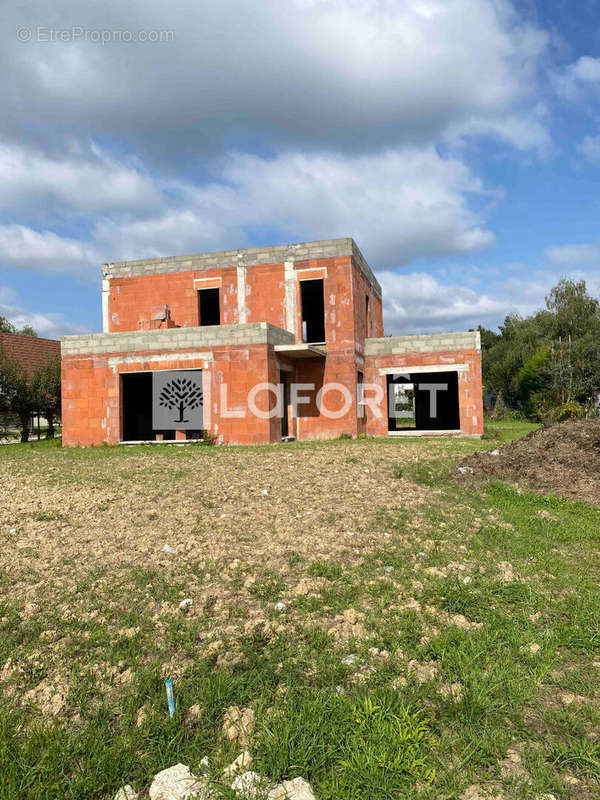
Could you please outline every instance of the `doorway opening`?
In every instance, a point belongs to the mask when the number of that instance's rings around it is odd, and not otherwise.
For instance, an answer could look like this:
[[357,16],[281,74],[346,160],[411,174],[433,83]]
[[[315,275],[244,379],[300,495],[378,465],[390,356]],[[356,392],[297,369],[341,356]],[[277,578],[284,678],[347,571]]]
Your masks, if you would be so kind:
[[460,415],[458,393],[458,372],[447,372],[413,373],[387,375],[388,423],[388,429],[390,433],[413,430],[418,431],[460,431]]
[[152,372],[146,372],[121,374],[122,422],[122,441],[146,441],[154,439],[155,434],[152,428]]
[[289,437],[289,413],[288,409],[289,403],[289,384],[287,374],[280,370],[280,386],[282,410],[281,425],[281,438],[285,438]]
[[300,281],[301,304],[302,316],[302,337],[304,342],[325,344],[325,338],[324,284],[323,279],[312,279]]

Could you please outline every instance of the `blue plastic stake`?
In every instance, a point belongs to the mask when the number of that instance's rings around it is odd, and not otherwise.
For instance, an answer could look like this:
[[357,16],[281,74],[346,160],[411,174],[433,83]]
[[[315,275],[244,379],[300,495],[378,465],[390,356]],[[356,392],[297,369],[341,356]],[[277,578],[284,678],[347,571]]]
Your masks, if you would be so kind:
[[165,683],[169,713],[172,718],[175,713],[175,703],[173,689],[172,677],[170,676]]

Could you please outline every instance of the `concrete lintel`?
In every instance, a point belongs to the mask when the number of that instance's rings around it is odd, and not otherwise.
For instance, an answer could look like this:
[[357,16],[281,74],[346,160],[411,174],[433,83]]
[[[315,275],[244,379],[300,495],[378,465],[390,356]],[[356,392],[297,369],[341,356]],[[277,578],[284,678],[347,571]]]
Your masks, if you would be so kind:
[[446,364],[424,365],[413,366],[411,365],[399,365],[395,367],[379,368],[379,376],[395,374],[414,374],[425,373],[448,372],[467,372],[469,369],[469,365],[464,363]]
[[[159,364],[165,361],[186,361],[197,360],[209,364],[214,361],[213,354],[210,352],[171,352],[163,354],[157,354],[150,356],[116,356],[108,358],[108,367],[114,370],[117,366],[138,363],[142,360],[146,363],[151,364]],[[195,366],[188,369],[197,369]]]

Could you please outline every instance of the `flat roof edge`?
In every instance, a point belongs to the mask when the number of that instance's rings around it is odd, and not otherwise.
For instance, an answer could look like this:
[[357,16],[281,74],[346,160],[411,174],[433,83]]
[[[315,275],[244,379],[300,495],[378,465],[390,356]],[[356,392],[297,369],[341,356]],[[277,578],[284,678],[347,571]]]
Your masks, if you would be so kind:
[[127,261],[108,262],[102,265],[102,274],[105,279],[125,277],[134,277],[172,272],[195,271],[218,268],[230,268],[240,266],[249,267],[264,264],[348,256],[353,257],[375,290],[381,295],[381,288],[366,260],[352,237],[338,238],[286,244],[162,257],[157,257]]
[[399,354],[470,350],[481,351],[481,339],[479,331],[463,331],[442,333],[420,334],[375,338],[369,338],[365,340],[365,355]]
[[[109,262],[103,264],[103,270],[112,272],[122,269],[133,269],[141,267],[158,267],[157,271],[170,271],[168,267],[187,265],[187,261],[201,263],[205,261],[230,261],[229,266],[237,266],[239,261],[250,260],[257,264],[281,261],[281,256],[288,254],[290,256],[302,254],[304,250],[309,251],[331,248],[337,250],[344,250],[343,255],[351,255],[353,242],[350,236],[341,238],[282,244],[248,248],[242,248],[219,251],[211,251],[163,257],[156,257],[123,261]],[[212,263],[204,267],[212,266]]]
[[183,350],[230,346],[243,346],[255,344],[288,344],[296,341],[294,334],[277,326],[264,322],[234,325],[206,326],[160,329],[141,331],[130,331],[72,335],[61,337],[61,356],[79,355],[83,356],[106,353],[123,353],[158,350]]

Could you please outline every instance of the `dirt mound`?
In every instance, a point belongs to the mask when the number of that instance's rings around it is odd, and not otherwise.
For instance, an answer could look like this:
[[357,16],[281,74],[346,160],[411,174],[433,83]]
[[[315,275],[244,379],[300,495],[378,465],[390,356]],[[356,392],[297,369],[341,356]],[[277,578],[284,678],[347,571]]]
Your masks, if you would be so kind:
[[[472,468],[475,476],[493,477],[507,479],[541,493],[555,495],[570,499],[580,499],[594,505],[600,505],[600,419],[565,422],[537,430],[516,441],[489,452],[478,452],[465,459],[462,466]],[[468,477],[472,477],[469,470]]]

